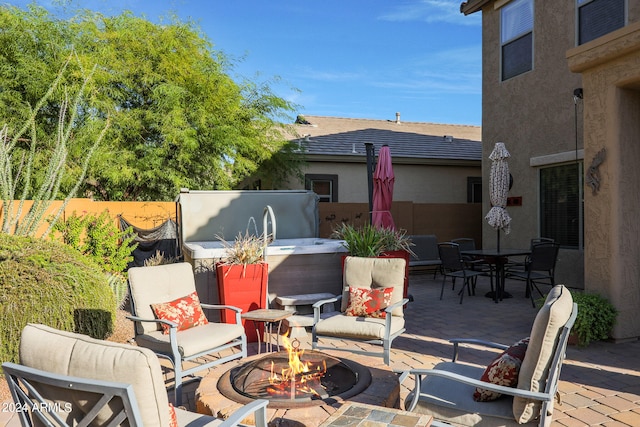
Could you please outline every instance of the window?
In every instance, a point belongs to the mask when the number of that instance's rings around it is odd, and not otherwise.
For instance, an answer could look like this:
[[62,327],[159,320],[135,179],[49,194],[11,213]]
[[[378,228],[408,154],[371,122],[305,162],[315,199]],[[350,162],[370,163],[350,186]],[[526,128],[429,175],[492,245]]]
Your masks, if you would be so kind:
[[305,189],[313,191],[319,196],[319,202],[338,202],[338,175],[312,174],[305,174]]
[[467,177],[467,203],[482,203],[482,177]]
[[626,18],[625,16],[626,0],[577,0],[578,43],[580,45],[588,42],[620,28],[624,27]]
[[562,246],[572,248],[580,248],[582,244],[582,234],[583,230],[582,221],[583,206],[582,197],[581,164],[577,163],[540,169],[540,235],[554,239]]
[[533,0],[515,0],[505,5],[501,10],[501,50],[502,72],[502,81],[506,80],[528,71],[532,70],[533,58]]

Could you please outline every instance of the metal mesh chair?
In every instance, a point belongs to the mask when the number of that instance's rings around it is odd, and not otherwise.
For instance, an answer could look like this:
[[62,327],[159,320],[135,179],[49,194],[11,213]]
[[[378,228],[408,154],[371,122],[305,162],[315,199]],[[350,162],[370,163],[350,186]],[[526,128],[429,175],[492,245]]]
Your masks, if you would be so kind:
[[447,276],[454,280],[454,287],[456,278],[460,278],[464,281],[462,288],[459,292],[461,305],[463,300],[465,287],[470,295],[475,292],[475,283],[471,284],[471,280],[479,275],[485,274],[485,272],[471,269],[462,257],[460,251],[460,245],[452,242],[447,242],[438,244],[439,255],[442,263],[442,270],[443,278],[440,299],[442,299]]
[[544,296],[538,287],[538,284],[547,284],[551,286],[555,285],[554,275],[559,249],[559,244],[544,242],[532,245],[532,251],[528,258],[523,271],[508,271],[508,277],[526,281],[526,296],[531,298],[532,305],[535,309],[535,303],[533,293],[533,287],[537,290],[541,297]]

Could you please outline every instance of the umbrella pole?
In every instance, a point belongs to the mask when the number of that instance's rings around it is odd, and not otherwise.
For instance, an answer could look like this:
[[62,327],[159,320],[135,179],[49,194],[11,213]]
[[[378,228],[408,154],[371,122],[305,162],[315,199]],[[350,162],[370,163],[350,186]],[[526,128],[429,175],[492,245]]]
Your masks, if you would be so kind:
[[500,231],[498,228],[497,233],[497,250],[499,253],[500,249]]
[[373,198],[373,173],[374,169],[375,149],[373,143],[365,143],[366,153],[367,168],[368,188],[369,217],[369,223],[372,224]]

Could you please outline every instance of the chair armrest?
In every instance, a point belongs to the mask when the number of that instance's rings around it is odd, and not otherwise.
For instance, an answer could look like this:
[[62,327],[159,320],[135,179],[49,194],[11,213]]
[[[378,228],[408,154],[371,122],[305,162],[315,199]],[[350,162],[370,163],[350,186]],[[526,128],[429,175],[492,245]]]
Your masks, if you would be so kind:
[[200,303],[201,307],[205,309],[215,309],[219,310],[226,309],[232,310],[238,313],[242,313],[242,309],[234,306],[226,305],[212,304]]
[[126,318],[134,322],[145,322],[150,323],[148,322],[156,323],[165,324],[169,326],[171,328],[177,328],[178,324],[175,323],[167,320],[161,319],[146,319],[135,316],[126,316]]
[[339,295],[332,298],[322,300],[318,301],[311,306],[314,308],[320,308],[324,305],[330,303],[334,303],[339,301],[342,299],[342,295]]
[[413,410],[417,404],[420,394],[420,388],[423,377],[431,375],[445,378],[487,390],[511,396],[526,398],[539,401],[552,401],[554,397],[551,393],[535,392],[509,387],[486,382],[447,371],[435,369],[414,369],[408,371],[402,372],[400,378],[404,380],[409,375],[414,375],[415,382],[414,389],[414,396],[413,400],[408,408],[409,412]]
[[455,362],[457,361],[459,349],[459,344],[464,344],[464,343],[477,345],[485,347],[498,349],[505,350],[510,346],[497,343],[478,339],[464,338],[455,338],[448,341],[454,345],[452,361]]
[[265,399],[258,399],[239,408],[229,416],[226,420],[221,423],[217,422],[211,423],[212,425],[216,425],[220,427],[234,427],[240,425],[241,422],[252,414],[254,414],[255,423],[256,427],[267,427],[267,415],[266,411],[269,401]]
[[235,323],[238,324],[242,324],[241,315],[242,309],[235,306],[227,305],[216,304],[212,304],[200,303],[201,307],[205,309],[213,309],[220,310],[227,309],[231,310],[235,312]]
[[314,311],[314,319],[313,323],[314,325],[320,321],[320,317],[322,306],[323,306],[330,303],[334,303],[342,300],[342,295],[339,295],[332,298],[322,300],[318,301],[312,305],[312,307]]
[[400,306],[404,306],[404,305],[409,303],[411,301],[407,298],[403,298],[403,299],[397,302],[386,307],[384,310],[386,313],[390,313],[396,308]]

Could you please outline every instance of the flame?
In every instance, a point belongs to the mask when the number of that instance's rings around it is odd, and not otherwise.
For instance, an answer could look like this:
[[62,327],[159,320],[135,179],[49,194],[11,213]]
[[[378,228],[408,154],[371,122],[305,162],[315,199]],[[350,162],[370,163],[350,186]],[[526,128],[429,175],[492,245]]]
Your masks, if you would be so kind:
[[309,362],[303,362],[301,358],[304,354],[304,350],[295,345],[289,340],[287,335],[283,335],[283,344],[288,353],[288,366],[281,369],[280,373],[275,372],[276,368],[273,362],[271,364],[270,374],[268,379],[270,384],[266,391],[271,395],[289,397],[292,399],[301,396],[311,395],[313,397],[321,394],[317,391],[323,389],[320,380],[324,375],[326,371],[326,361],[323,360],[321,364],[315,365]]

